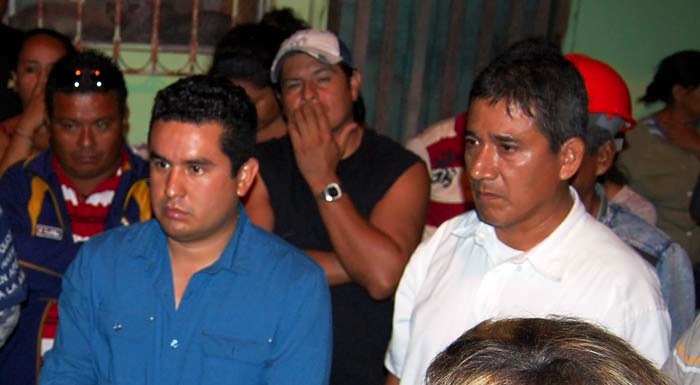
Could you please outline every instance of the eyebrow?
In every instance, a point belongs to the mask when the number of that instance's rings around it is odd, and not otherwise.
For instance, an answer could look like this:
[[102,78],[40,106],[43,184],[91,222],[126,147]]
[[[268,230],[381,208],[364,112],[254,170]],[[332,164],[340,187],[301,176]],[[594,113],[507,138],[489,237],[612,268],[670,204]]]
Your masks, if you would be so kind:
[[[209,159],[205,158],[195,158],[186,160],[182,163],[189,166],[194,165],[214,165],[215,163]],[[173,162],[165,157],[152,150],[150,152],[150,159],[161,160],[173,164]]]
[[501,143],[515,143],[519,141],[518,138],[515,137],[511,135],[495,134],[491,136],[493,137],[492,138]]
[[[311,73],[312,76],[318,75],[320,73],[324,72],[328,72],[335,73],[335,69],[334,69],[333,65],[325,63],[319,62],[318,64],[318,68],[313,69]],[[283,77],[280,82],[290,81],[294,81],[304,78],[300,76],[290,76],[288,77]]]

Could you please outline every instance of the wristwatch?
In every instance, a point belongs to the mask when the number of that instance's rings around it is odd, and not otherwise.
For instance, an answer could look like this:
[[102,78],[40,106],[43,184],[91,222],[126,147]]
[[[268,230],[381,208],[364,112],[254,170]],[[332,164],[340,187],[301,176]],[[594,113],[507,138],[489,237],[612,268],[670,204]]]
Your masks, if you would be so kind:
[[337,200],[341,198],[343,194],[341,187],[338,183],[333,182],[328,184],[318,196],[318,199],[324,201],[328,202],[332,202]]

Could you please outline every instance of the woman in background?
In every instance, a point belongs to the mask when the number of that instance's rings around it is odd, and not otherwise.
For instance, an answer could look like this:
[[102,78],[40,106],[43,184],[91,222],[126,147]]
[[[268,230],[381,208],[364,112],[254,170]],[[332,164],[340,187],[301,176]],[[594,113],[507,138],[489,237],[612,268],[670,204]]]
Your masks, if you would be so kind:
[[53,30],[40,28],[31,30],[25,33],[13,72],[14,86],[21,99],[23,112],[0,123],[0,174],[13,164],[47,148],[49,143],[49,135],[45,123],[46,118],[45,113],[44,88],[49,71],[55,62],[65,55],[74,53],[75,49],[69,38],[62,34]]
[[675,53],[662,60],[652,82],[648,85],[645,95],[639,100],[647,104],[658,102],[664,103],[664,107],[639,121],[636,128],[625,134],[629,145],[619,156],[617,164],[628,179],[630,186],[648,199],[655,205],[658,216],[657,226],[683,247],[696,266],[700,261],[700,227],[693,220],[688,210],[693,189],[700,170],[700,136],[697,131],[700,120],[700,51],[689,50]]

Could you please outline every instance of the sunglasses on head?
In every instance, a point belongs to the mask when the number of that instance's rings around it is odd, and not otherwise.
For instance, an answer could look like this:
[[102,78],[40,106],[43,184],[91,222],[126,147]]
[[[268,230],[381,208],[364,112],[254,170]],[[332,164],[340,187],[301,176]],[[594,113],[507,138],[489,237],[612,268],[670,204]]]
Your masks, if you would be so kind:
[[65,76],[59,76],[57,80],[57,85],[61,88],[71,88],[75,89],[98,90],[107,87],[109,80],[102,70],[96,69],[77,68]]

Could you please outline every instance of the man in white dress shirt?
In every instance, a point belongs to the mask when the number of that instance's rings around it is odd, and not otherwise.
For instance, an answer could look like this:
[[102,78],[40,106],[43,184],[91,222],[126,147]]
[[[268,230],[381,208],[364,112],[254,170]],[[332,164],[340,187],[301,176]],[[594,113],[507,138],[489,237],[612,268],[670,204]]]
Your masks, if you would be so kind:
[[658,367],[668,355],[670,321],[654,270],[609,230],[589,215],[568,182],[578,169],[586,149],[587,98],[583,82],[576,70],[557,50],[541,42],[528,40],[516,44],[493,61],[476,79],[470,94],[465,151],[466,170],[477,209],[445,222],[430,239],[416,250],[406,268],[396,295],[392,337],[384,363],[390,374],[386,384],[423,384],[427,367],[437,354],[468,329],[488,318],[571,316],[595,323],[624,339]]

